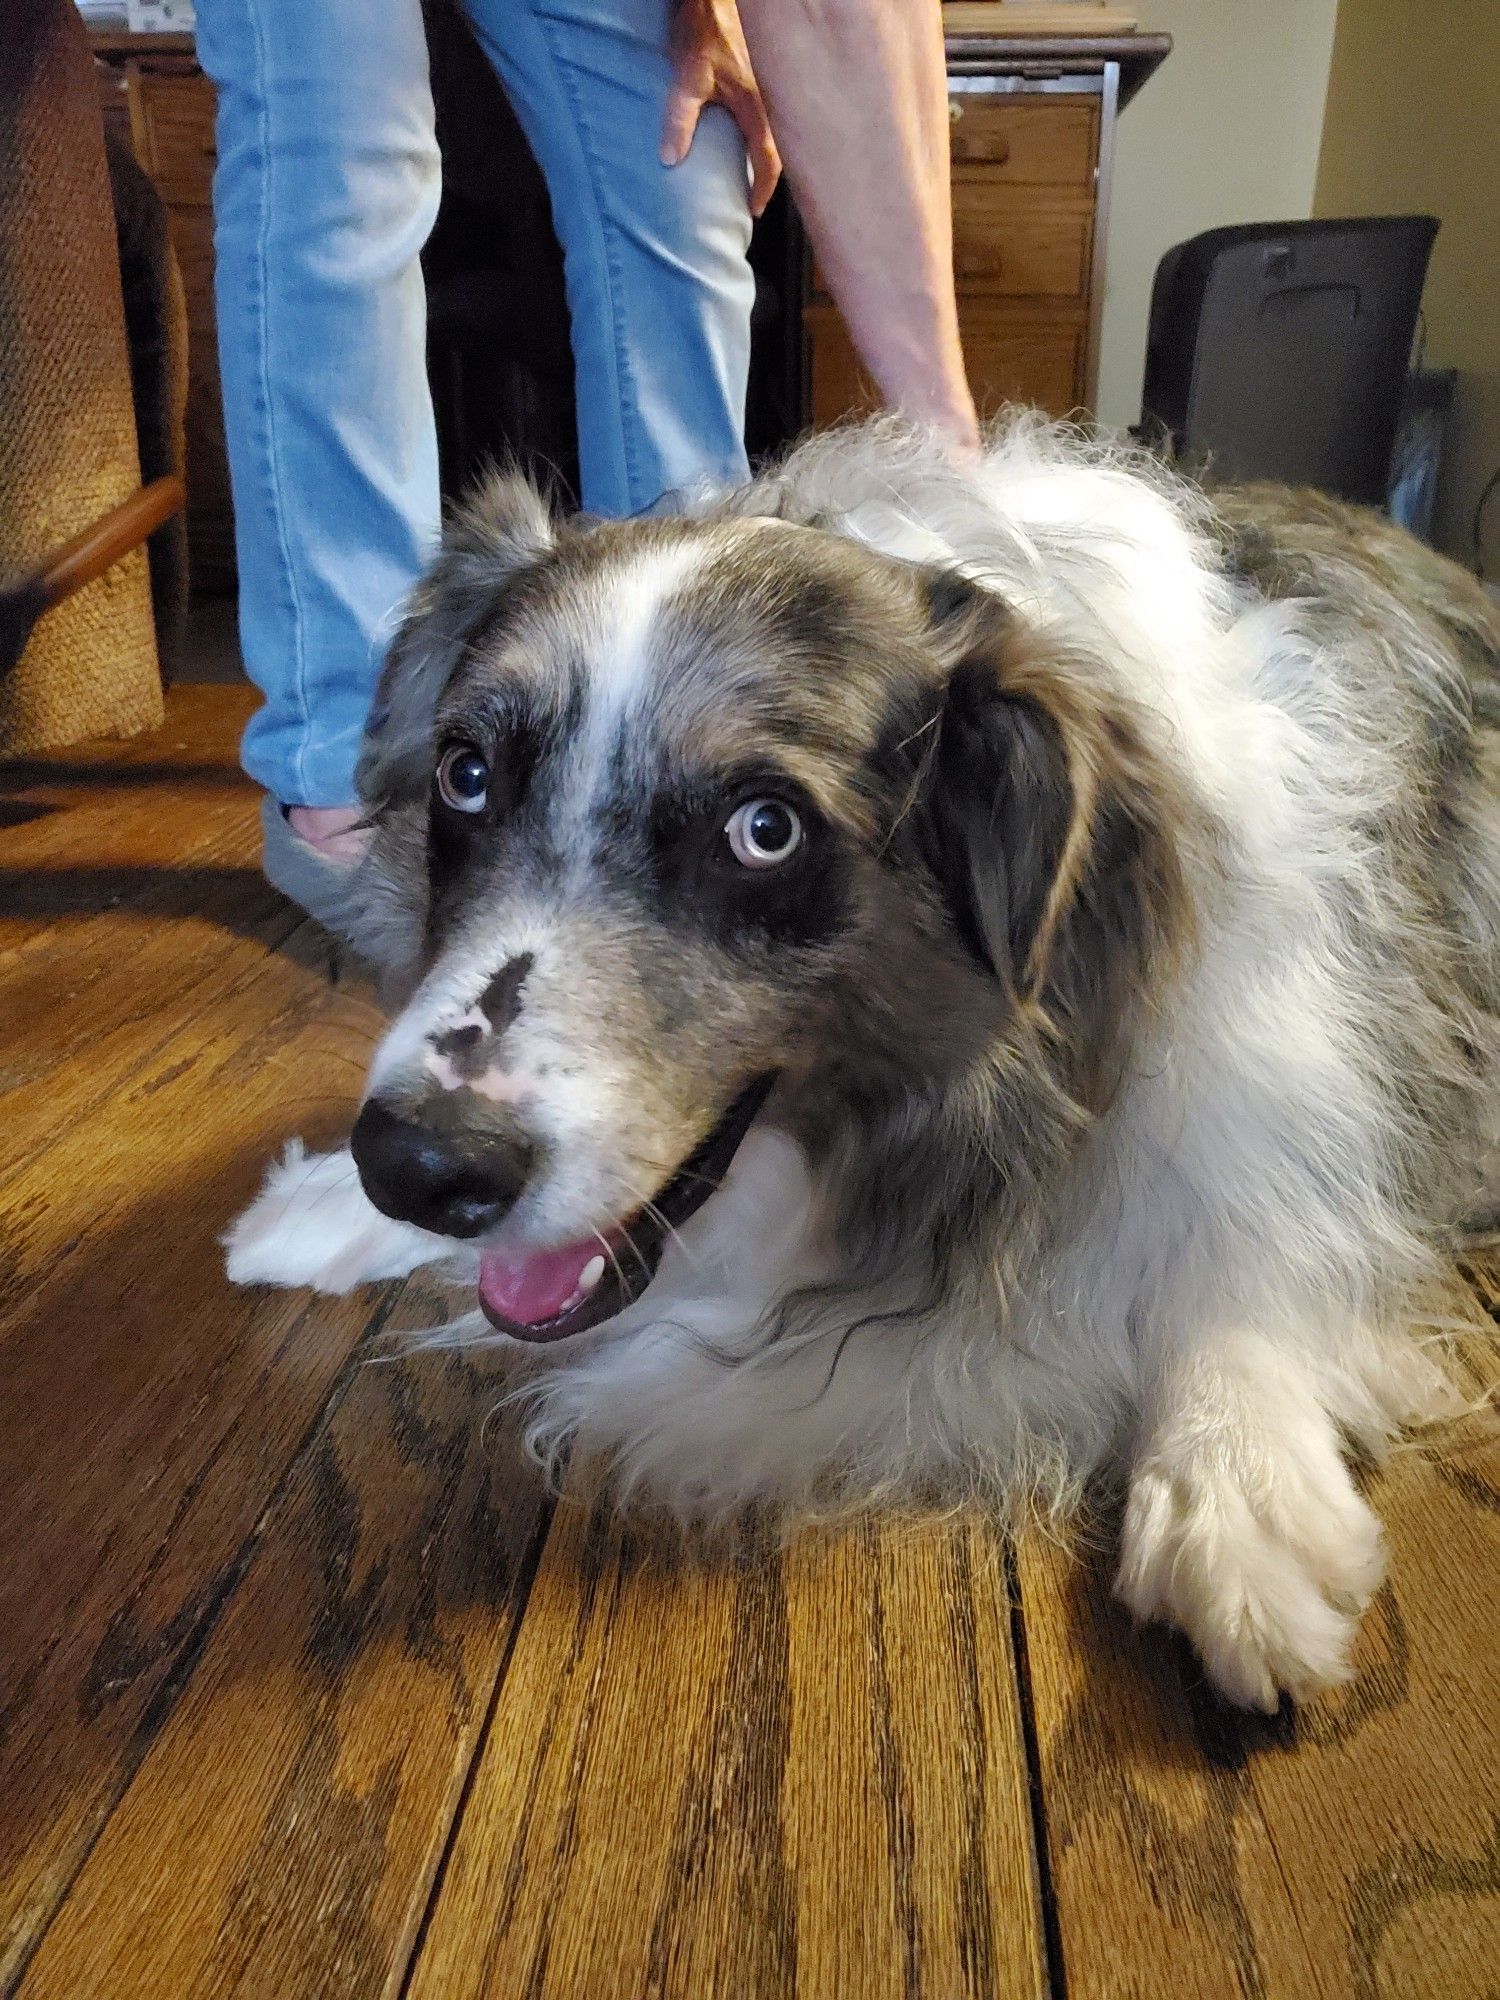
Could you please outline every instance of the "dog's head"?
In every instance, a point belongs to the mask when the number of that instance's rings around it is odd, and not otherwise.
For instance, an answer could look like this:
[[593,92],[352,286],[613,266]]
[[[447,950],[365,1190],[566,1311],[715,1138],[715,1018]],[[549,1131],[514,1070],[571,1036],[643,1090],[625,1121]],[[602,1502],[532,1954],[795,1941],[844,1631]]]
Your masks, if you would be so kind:
[[554,527],[530,488],[499,480],[458,520],[389,657],[361,775],[377,826],[369,869],[404,928],[415,988],[378,1053],[353,1150],[375,1204],[440,1234],[482,1239],[481,1302],[500,1327],[544,1339],[605,1320],[648,1285],[665,1239],[714,1189],[763,1105],[816,1150],[837,1123],[910,1120],[1021,1045],[1048,1047],[1052,1082],[1087,1100],[1117,1040],[1123,988],[1148,962],[1172,896],[1172,847],[1149,755],[1093,675],[1035,640],[997,597],[961,577],[890,561],[830,532],[749,518]]

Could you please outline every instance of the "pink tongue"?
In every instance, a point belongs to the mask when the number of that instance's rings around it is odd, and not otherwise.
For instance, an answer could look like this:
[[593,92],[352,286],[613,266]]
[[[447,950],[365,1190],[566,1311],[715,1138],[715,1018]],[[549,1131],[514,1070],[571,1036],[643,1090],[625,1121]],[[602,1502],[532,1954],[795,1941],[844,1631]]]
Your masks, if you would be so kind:
[[555,1249],[510,1256],[491,1251],[481,1253],[479,1291],[484,1304],[503,1318],[528,1326],[555,1318],[578,1291],[583,1270],[593,1258],[602,1254],[597,1238],[592,1238]]

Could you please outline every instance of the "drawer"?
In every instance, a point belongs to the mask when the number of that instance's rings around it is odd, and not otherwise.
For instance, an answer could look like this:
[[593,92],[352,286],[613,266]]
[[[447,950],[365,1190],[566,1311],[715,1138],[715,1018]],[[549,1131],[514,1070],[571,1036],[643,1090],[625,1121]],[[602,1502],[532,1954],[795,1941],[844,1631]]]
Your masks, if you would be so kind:
[[1001,183],[1091,186],[1097,161],[1098,105],[1093,97],[1023,98],[999,93],[965,92],[950,95],[951,156],[955,169],[982,168]]
[[984,182],[957,183],[953,193],[954,266],[959,289],[1006,295],[1083,299],[1087,294],[1093,235],[1093,205],[1054,209],[1039,208],[1032,202],[1019,209],[1013,192]]
[[859,364],[839,313],[831,304],[813,304],[804,309],[804,327],[808,344],[808,419],[815,428],[827,427],[850,415],[870,412],[879,407],[879,395]]
[[[1039,210],[1031,204],[1018,209],[1015,195],[982,182],[956,183],[953,190],[954,269],[959,289],[1001,295],[1082,298],[1087,294],[1093,235],[1093,208],[1079,197],[1072,208]],[[812,297],[822,304],[829,296],[822,268],[813,260],[810,283]]]
[[133,117],[143,162],[169,206],[210,206],[215,153],[215,92],[212,83],[200,74],[161,74],[136,69],[131,78]]
[[[961,302],[961,333],[970,382],[981,414],[990,415],[1006,402],[1030,403],[1056,416],[1064,416],[1082,404],[1086,325],[1081,313],[1025,317]],[[832,305],[810,305],[803,314],[809,349],[809,420],[816,429],[879,408],[879,395],[859,364],[842,320]]]
[[990,415],[1007,402],[1033,405],[1054,416],[1065,416],[1081,407],[1085,393],[1084,372],[1086,324],[1081,312],[1042,318],[1024,318],[960,301],[961,334],[969,380],[981,415]]

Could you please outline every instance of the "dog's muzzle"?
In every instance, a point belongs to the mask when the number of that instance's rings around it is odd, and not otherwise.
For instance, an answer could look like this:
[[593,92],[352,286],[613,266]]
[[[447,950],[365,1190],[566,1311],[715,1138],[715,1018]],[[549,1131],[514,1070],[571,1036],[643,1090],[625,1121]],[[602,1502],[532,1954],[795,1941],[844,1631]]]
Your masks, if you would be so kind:
[[351,1148],[364,1188],[373,1204],[385,1214],[440,1235],[466,1239],[482,1235],[502,1221],[524,1188],[535,1161],[536,1146],[525,1134],[508,1127],[476,1133],[455,1127],[445,1129],[433,1120],[400,1114],[375,1097],[363,1106],[352,1133]]
[[[478,1284],[480,1306],[495,1328],[521,1340],[550,1341],[607,1322],[642,1295],[656,1274],[667,1240],[717,1190],[776,1079],[764,1074],[739,1093],[711,1131],[640,1211],[568,1243],[482,1248]],[[508,1124],[482,1128],[448,1123],[448,1101],[442,1097],[404,1113],[373,1097],[361,1110],[350,1145],[367,1195],[385,1213],[441,1235],[475,1239],[498,1227],[514,1205],[536,1166],[536,1143]]]

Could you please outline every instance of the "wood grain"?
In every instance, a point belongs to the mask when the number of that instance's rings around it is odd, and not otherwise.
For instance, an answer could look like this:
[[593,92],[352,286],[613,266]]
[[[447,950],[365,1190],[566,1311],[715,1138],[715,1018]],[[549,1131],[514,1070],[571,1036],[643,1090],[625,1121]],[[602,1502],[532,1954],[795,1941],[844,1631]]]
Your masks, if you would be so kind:
[[945,31],[950,34],[1010,35],[1031,36],[1053,33],[1065,36],[1094,35],[1117,35],[1133,31],[1139,18],[1133,10],[1086,0],[1063,0],[1063,4],[1019,4],[1019,0],[944,0],[942,12]]
[[[862,1524],[778,1548],[753,1534],[707,1561],[621,1533],[571,1503],[553,1521],[491,1415],[502,1381],[483,1358],[388,1357],[387,1329],[435,1323],[448,1301],[413,1284],[337,1301],[229,1289],[215,1240],[285,1136],[347,1124],[378,1017],[359,985],[330,986],[308,930],[258,882],[252,796],[232,767],[245,700],[237,691],[177,689],[159,737],[25,764],[0,785],[0,1993],[26,2000],[573,2000],[960,2000],[1049,1994],[1061,2000],[1495,2000],[1500,1952],[1500,1700],[1494,1667],[1500,1566],[1500,1424],[1485,1416],[1393,1461],[1371,1489],[1390,1530],[1391,1575],[1361,1633],[1355,1682],[1295,1717],[1249,1720],[1222,1709],[1178,1641],[1132,1631],[1110,1601],[1107,1554],[1077,1562],[1036,1536],[1010,1556],[980,1522]],[[1481,1268],[1435,1311],[1474,1328],[1475,1399],[1493,1376],[1500,1284]]]
[[1020,184],[1084,189],[1090,187],[1096,157],[1099,115],[1096,99],[1081,94],[1075,98],[1034,98],[956,91],[950,103],[950,151],[958,181],[997,187]]
[[[133,964],[120,936],[137,885],[126,878],[114,907],[92,919],[81,906],[32,952],[19,945],[0,960],[0,1007],[9,1051],[20,1044],[24,1078],[8,1095],[0,1183],[0,1397],[5,1443],[0,1469],[0,1989],[27,1957],[132,1773],[245,1564],[266,1506],[371,1316],[369,1304],[235,1294],[224,1283],[217,1237],[311,1096],[333,1099],[346,1120],[375,1021],[368,1002],[270,947],[290,929],[286,911],[260,900],[265,935],[240,937],[216,924],[211,897],[176,916],[152,897]],[[0,831],[0,855],[21,880],[71,860],[99,869],[101,902],[111,895],[114,828],[123,820],[156,843],[151,882],[171,876],[171,846],[205,842],[214,861],[243,847],[254,801],[226,757],[240,701],[217,703],[213,740],[178,751],[176,730],[204,705],[174,695],[169,729],[156,739],[11,770],[11,796],[51,799],[50,815]],[[234,789],[236,811],[204,830],[200,783],[182,776],[190,762]],[[229,959],[234,970],[214,996],[173,979],[172,939],[210,981]],[[48,1021],[61,1025],[59,1049],[48,1049]]]
[[1017,213],[1014,194],[981,184],[955,187],[953,210],[954,271],[966,294],[977,296],[1021,296],[1084,299],[1088,289],[1094,218],[1091,204],[1049,207],[1027,204],[1027,211]]
[[[1388,1530],[1390,1573],[1360,1631],[1351,1685],[1299,1712],[1254,1719],[1224,1707],[1208,1689],[1188,1648],[1160,1632],[1135,1633],[1110,1598],[1107,1556],[1077,1564],[1041,1540],[1022,1544],[1019,1565],[1048,1851],[1069,2000],[1156,2000],[1161,1994],[1212,1994],[1258,2000],[1485,2000],[1500,1990],[1500,1695],[1495,1662],[1500,1619],[1500,1424],[1490,1412],[1395,1458],[1369,1489]],[[1467,1295],[1456,1293],[1443,1308],[1479,1320]]]
[[[254,797],[234,764],[234,745],[248,706],[248,690],[175,690],[168,732],[119,746],[107,761],[91,750],[13,764],[0,771],[0,1180],[36,1156],[65,1129],[109,1100],[124,1078],[172,1034],[265,976],[268,947],[322,971],[329,959],[310,926],[268,886],[259,869]],[[308,984],[293,971],[293,991]]]
[[505,1483],[481,1437],[492,1395],[479,1368],[426,1358],[357,1368],[302,1457],[291,1491],[262,1536],[258,1556],[123,1802],[88,1860],[24,1982],[25,2000],[137,2000],[180,1994],[373,2000],[396,1990],[525,1592],[542,1512],[534,1483]]
[[579,1509],[565,1507],[555,1521],[412,1984],[412,2000],[521,1995],[823,1997],[1028,1995],[1044,1990],[1041,1932],[1003,1564],[996,1543],[979,1528],[866,1527],[804,1542],[786,1556],[750,1542],[735,1561],[696,1567],[618,1539]]

